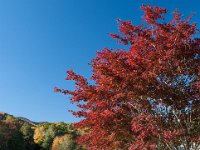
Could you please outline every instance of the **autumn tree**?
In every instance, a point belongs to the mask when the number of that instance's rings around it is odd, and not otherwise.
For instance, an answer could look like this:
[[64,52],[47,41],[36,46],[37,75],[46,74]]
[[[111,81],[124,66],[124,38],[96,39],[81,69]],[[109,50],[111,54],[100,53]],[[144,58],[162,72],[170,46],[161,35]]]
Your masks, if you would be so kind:
[[73,135],[69,134],[64,134],[66,135],[60,136],[55,137],[52,145],[52,150],[84,150],[83,148],[79,147],[75,141],[72,139],[74,139]]
[[45,135],[44,131],[44,127],[40,125],[34,130],[34,137],[33,135],[34,141],[35,143],[39,145],[41,145],[43,143]]
[[56,88],[55,91],[71,95],[71,102],[76,103],[80,110],[71,112],[76,116],[84,119],[74,125],[78,128],[87,129],[86,134],[77,139],[79,143],[85,144],[86,148],[93,150],[125,149],[134,150],[161,149],[165,149],[169,150],[181,148],[188,150],[190,149],[197,150],[200,144],[200,77],[200,43],[199,34],[195,24],[190,21],[191,17],[184,19],[177,9],[173,13],[171,21],[165,21],[164,16],[167,12],[165,8],[155,7],[143,5],[141,8],[144,12],[142,25],[135,25],[130,21],[124,21],[118,20],[120,34],[109,34],[121,44],[125,45],[127,49],[112,49],[104,48],[101,52],[97,52],[97,56],[92,60],[91,65],[93,74],[91,78],[95,83],[90,85],[85,77],[77,74],[72,70],[67,71],[68,75],[66,80],[74,80],[76,85],[74,91]]

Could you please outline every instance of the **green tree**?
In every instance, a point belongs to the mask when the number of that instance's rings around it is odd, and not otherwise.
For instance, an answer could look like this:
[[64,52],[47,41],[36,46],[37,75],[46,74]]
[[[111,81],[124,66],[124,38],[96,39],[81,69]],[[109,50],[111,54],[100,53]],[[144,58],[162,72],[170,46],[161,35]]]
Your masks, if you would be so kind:
[[35,148],[35,144],[33,138],[34,133],[34,129],[33,129],[32,125],[28,124],[29,123],[25,123],[21,126],[20,131],[22,133],[25,144],[25,149],[28,150],[33,150]]
[[56,128],[55,124],[50,124],[48,128],[45,132],[45,136],[42,146],[44,149],[50,149],[54,138],[56,135]]
[[27,150],[25,149],[25,145],[24,141],[23,136],[19,131],[20,130],[16,130],[12,135],[12,137],[8,140],[7,145],[7,149],[5,150]]

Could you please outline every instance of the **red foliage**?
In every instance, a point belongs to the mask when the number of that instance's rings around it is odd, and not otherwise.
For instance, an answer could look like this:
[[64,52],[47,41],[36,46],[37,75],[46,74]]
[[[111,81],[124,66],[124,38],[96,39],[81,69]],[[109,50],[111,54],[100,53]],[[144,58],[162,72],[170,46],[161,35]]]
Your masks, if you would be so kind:
[[133,25],[130,21],[123,21],[119,20],[119,29],[122,35],[112,34],[110,36],[118,40],[118,42],[129,46],[129,50],[114,50],[105,48],[101,52],[97,52],[97,56],[93,59],[91,64],[93,73],[91,79],[95,81],[94,85],[89,84],[84,77],[75,73],[71,70],[67,72],[68,76],[65,80],[74,80],[77,88],[73,91],[63,90],[55,88],[55,92],[60,92],[72,95],[71,101],[76,102],[80,110],[76,112],[72,111],[75,116],[85,118],[74,125],[78,128],[88,129],[85,135],[79,138],[78,142],[83,144],[91,150],[103,149],[107,150],[117,148],[133,150],[162,149],[171,149],[176,148],[182,145],[186,149],[192,148],[195,149],[194,145],[200,144],[199,140],[200,136],[200,107],[199,109],[200,99],[199,95],[200,91],[199,79],[200,73],[200,39],[195,38],[196,31],[196,24],[190,24],[190,17],[184,20],[177,10],[174,11],[173,18],[170,22],[164,22],[163,14],[166,14],[166,9],[143,5],[145,23],[138,26]]

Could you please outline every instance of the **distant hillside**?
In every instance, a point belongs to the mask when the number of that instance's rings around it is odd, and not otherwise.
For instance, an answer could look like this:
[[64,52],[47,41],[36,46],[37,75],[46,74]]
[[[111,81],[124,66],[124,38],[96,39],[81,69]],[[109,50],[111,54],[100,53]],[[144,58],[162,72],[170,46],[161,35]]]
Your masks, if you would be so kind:
[[63,122],[52,123],[48,122],[35,122],[23,117],[16,117],[7,113],[3,112],[0,112],[0,150],[62,150],[83,150],[84,148],[76,144],[73,139],[83,133],[84,132],[80,133],[81,132],[74,129],[73,130],[72,124],[67,124]]
[[42,123],[46,123],[44,122],[35,122],[28,119],[24,117],[16,117],[16,118],[26,122],[30,124],[35,125]]
[[3,112],[0,112],[0,120],[2,121],[8,119],[6,118],[11,118],[16,119],[14,120],[21,122],[19,121],[24,122],[25,122],[32,125],[40,124],[36,122],[34,122],[24,117],[16,117],[7,113]]
[[24,117],[16,117],[7,113],[3,112],[0,112],[0,120],[5,120],[8,115],[9,117],[17,119],[32,125],[36,125],[44,123],[48,123],[46,122],[38,122],[32,121]]

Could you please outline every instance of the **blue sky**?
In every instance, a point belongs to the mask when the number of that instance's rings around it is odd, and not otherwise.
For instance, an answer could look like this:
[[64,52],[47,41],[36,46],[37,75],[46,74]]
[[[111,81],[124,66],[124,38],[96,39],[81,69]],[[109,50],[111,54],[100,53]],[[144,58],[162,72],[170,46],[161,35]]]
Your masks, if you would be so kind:
[[200,4],[200,0],[166,0],[164,1],[154,0],[149,1],[145,0],[0,0],[0,110],[14,115],[26,117],[34,121],[56,121],[73,122],[79,120],[71,115],[67,110],[70,109],[76,109],[76,107],[69,102],[69,96],[65,96],[52,91],[55,86],[73,90],[73,83],[65,80],[66,74],[66,70],[73,68],[76,72],[88,77],[91,75],[89,63],[91,59],[95,56],[96,50],[100,50],[105,47],[111,48],[119,46],[106,34],[117,32],[117,26],[116,19],[131,20],[138,25],[141,21],[141,16],[140,5],[149,3],[158,6],[166,7],[170,12],[176,8],[179,8],[180,12],[187,16],[194,11],[196,14],[193,21],[199,23],[200,21],[200,12],[199,8]]

